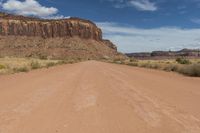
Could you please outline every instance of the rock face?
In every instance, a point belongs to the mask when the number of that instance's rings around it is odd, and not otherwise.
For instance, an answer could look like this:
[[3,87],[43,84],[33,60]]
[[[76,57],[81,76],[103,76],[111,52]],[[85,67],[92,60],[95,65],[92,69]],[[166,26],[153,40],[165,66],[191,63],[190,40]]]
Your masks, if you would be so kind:
[[102,40],[102,33],[101,29],[97,27],[94,23],[90,21],[77,18],[73,18],[56,20],[51,20],[34,18],[14,15],[4,13],[0,13],[0,56],[9,56],[32,57],[45,56],[53,58],[65,58],[69,57],[74,58],[78,57],[79,58],[101,58],[104,56],[114,57],[117,56],[124,56],[117,52],[117,47],[113,43],[108,40]]
[[0,35],[7,36],[5,35],[25,36],[29,36],[34,37],[32,36],[37,36],[45,38],[64,37],[72,37],[77,36],[81,38],[88,39],[93,39],[98,41],[102,40],[102,33],[100,29],[93,23],[87,20],[80,19],[76,18],[72,18],[59,20],[48,20],[33,18],[29,18],[27,17],[10,15],[10,14],[1,13],[0,16]]

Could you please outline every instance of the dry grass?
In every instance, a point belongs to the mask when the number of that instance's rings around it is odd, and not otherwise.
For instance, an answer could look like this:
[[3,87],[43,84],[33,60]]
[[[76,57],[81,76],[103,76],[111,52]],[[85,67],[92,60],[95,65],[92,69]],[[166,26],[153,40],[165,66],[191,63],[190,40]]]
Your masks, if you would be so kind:
[[133,58],[132,58],[128,60],[113,60],[113,63],[120,64],[124,64],[137,67],[141,67],[154,69],[158,69],[160,70],[177,72],[181,74],[188,75],[186,76],[200,77],[200,59],[187,59],[183,58],[167,60],[137,60]]
[[69,63],[73,63],[78,62],[78,61],[70,59],[62,60],[47,60],[43,59],[27,58],[17,58],[7,57],[3,57],[5,58],[0,58],[0,74],[8,74],[20,72],[27,72],[31,70],[42,68],[48,68],[57,65],[65,64]]

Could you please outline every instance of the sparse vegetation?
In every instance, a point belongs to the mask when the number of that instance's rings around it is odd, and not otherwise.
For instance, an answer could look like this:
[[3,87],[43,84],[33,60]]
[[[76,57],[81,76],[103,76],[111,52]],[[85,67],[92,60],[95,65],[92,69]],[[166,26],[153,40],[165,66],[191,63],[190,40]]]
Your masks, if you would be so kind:
[[200,77],[200,64],[194,64],[187,66],[182,66],[179,70],[178,68],[178,72],[184,74],[185,75],[197,77]]
[[[31,67],[31,69],[36,69],[41,68],[41,66],[39,62],[37,61],[32,61],[30,65]],[[48,64],[48,63],[47,62],[47,64]]]
[[7,68],[3,65],[1,64],[0,64],[0,70],[3,69]]
[[50,62],[48,63],[47,63],[46,67],[48,68],[56,65],[58,63]]
[[130,57],[130,62],[138,62],[138,60],[132,57],[131,59]]
[[191,64],[190,60],[183,57],[180,57],[175,60],[180,64]]
[[43,60],[47,60],[47,55],[39,54],[39,59]]
[[131,59],[123,61],[118,59],[119,60],[114,60],[111,62],[118,64],[123,64],[131,66],[147,68],[156,69],[162,70],[170,72],[177,72],[181,74],[188,75],[186,76],[200,77],[200,60],[198,59],[194,59],[178,58],[174,60],[175,59],[167,60],[137,60],[133,58],[133,60],[131,57]]
[[0,74],[8,74],[22,72],[28,72],[28,71],[37,69],[42,68],[49,68],[58,65],[66,64],[70,64],[82,61],[78,59],[74,59],[56,60],[52,60],[44,59],[26,58],[19,58],[7,57],[3,57],[5,58],[0,58]]
[[16,72],[14,73],[19,72],[28,72],[29,71],[28,67],[24,66],[23,67],[15,68],[13,68],[13,72]]

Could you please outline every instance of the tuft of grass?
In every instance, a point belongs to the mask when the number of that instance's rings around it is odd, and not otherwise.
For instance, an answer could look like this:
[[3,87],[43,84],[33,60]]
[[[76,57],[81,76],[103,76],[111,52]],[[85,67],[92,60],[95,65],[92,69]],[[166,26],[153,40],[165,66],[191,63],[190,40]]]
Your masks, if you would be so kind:
[[58,64],[59,63],[50,62],[46,64],[46,66],[47,68],[52,67]]
[[185,66],[184,66],[179,69],[178,70],[179,73],[189,76],[198,77],[200,77],[200,64],[191,64],[193,65]]
[[131,63],[127,63],[127,65],[132,66],[138,66],[138,63],[136,62],[129,62]]
[[170,71],[168,72],[173,71],[175,72],[178,71],[180,66],[176,64],[168,64],[170,65],[165,65],[163,68],[164,71]]
[[132,58],[129,59],[130,62],[138,62],[138,60],[132,57]]
[[29,71],[28,67],[24,66],[23,67],[15,68],[13,68],[13,70],[15,73],[18,72],[28,72]]
[[0,71],[2,69],[6,69],[6,66],[1,64],[0,65]]
[[176,59],[176,62],[180,64],[191,64],[191,61],[190,60],[183,57],[180,57]]
[[43,60],[47,60],[48,59],[47,55],[40,54],[39,57],[39,59]]
[[41,66],[39,62],[37,61],[32,61],[30,65],[31,67],[31,69],[37,69],[41,68]]

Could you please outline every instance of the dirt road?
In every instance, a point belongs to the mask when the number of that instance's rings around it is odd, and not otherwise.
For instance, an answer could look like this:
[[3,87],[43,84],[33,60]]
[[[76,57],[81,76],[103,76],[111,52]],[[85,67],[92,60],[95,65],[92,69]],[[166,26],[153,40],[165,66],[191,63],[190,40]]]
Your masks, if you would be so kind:
[[174,73],[170,73],[159,71],[105,63],[93,61],[89,61],[70,65],[65,65],[47,69],[43,69],[30,72],[4,76],[0,76],[0,133],[200,133],[200,79],[187,77]]

